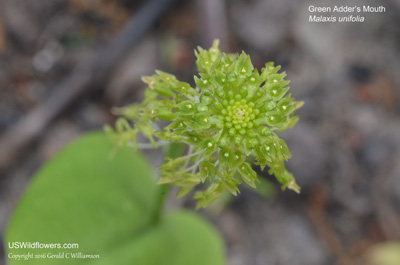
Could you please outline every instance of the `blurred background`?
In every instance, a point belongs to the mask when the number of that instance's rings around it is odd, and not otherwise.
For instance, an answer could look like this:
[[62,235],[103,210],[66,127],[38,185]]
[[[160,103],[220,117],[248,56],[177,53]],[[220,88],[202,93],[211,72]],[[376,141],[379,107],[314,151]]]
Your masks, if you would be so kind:
[[[171,73],[194,86],[193,76],[196,72],[193,50],[199,45],[207,49],[215,38],[220,39],[221,49],[231,52],[247,51],[250,55],[256,68],[261,68],[268,61],[275,61],[287,72],[292,95],[306,104],[298,113],[301,118],[296,127],[280,134],[287,142],[294,156],[287,164],[302,187],[302,193],[282,192],[274,179],[261,172],[270,182],[258,193],[242,188],[240,196],[219,201],[201,213],[216,225],[226,241],[228,265],[333,264],[366,264],[364,260],[379,243],[400,241],[400,110],[399,103],[400,81],[400,2],[396,0],[319,1],[313,0],[228,0],[151,0],[147,1],[111,0],[44,0],[38,1],[0,0],[0,239],[3,235],[8,218],[35,171],[64,145],[86,131],[101,129],[104,124],[113,124],[115,118],[110,111],[113,106],[121,106],[141,100],[144,86],[139,78],[143,75],[151,75],[156,68]],[[365,18],[364,23],[310,23],[309,5],[323,6],[346,5],[383,5],[387,12],[362,14]],[[189,197],[180,201],[170,198],[169,207],[194,207],[194,201]],[[152,151],[146,153],[156,165],[163,160],[159,153]],[[0,245],[0,264],[4,265],[4,247]]]

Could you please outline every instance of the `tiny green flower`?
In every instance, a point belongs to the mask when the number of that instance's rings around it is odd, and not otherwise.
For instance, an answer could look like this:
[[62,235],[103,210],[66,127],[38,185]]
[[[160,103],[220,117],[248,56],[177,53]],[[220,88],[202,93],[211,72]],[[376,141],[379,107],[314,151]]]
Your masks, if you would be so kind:
[[[290,158],[291,154],[285,142],[276,133],[292,127],[298,122],[298,116],[292,116],[295,111],[302,106],[303,102],[295,101],[288,92],[289,81],[285,80],[286,72],[279,73],[280,66],[275,67],[270,61],[259,71],[253,67],[249,55],[243,52],[239,56],[220,52],[217,39],[208,51],[199,47],[195,53],[199,76],[193,77],[197,88],[192,88],[189,84],[178,80],[173,75],[157,70],[155,75],[141,78],[147,85],[143,102],[115,110],[120,117],[115,126],[115,130],[107,126],[106,131],[118,145],[132,145],[135,149],[144,145],[136,142],[136,134],[140,132],[149,139],[153,147],[173,142],[179,142],[189,145],[188,153],[184,156],[167,160],[160,168],[160,184],[170,183],[181,187],[177,196],[182,197],[189,193],[197,184],[204,183],[209,187],[205,190],[195,192],[194,198],[198,200],[197,207],[206,207],[222,193],[228,191],[236,196],[239,191],[238,185],[243,181],[251,187],[255,188],[259,180],[249,161],[253,161],[263,169],[267,166],[270,172],[282,185],[282,189],[288,188],[300,193],[300,188],[296,183],[292,174],[285,169],[284,162]],[[169,121],[165,127],[159,128],[155,123],[160,120]]]

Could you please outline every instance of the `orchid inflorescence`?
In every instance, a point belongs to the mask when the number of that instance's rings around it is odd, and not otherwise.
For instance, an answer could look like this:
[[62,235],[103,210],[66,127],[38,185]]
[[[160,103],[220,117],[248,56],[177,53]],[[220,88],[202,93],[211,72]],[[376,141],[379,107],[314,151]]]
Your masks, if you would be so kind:
[[[295,101],[288,92],[289,81],[285,80],[286,72],[278,73],[280,66],[275,67],[271,61],[259,71],[253,67],[250,57],[246,53],[236,54],[227,54],[219,51],[217,39],[208,51],[199,47],[195,53],[199,76],[194,77],[196,88],[191,87],[188,83],[179,81],[175,76],[158,70],[153,76],[148,76],[141,78],[147,85],[142,102],[117,109],[116,113],[122,116],[116,121],[115,130],[108,126],[105,130],[118,145],[131,145],[136,149],[147,145],[137,142],[136,134],[140,132],[148,138],[154,148],[174,142],[183,143],[189,146],[186,154],[176,158],[168,158],[160,167],[160,176],[159,184],[169,183],[180,187],[176,197],[181,198],[190,192],[197,184],[204,183],[208,185],[207,190],[195,192],[194,197],[198,202],[197,207],[206,207],[222,193],[228,191],[236,196],[239,191],[238,186],[243,181],[254,188],[259,180],[257,174],[252,168],[252,161],[263,170],[267,165],[270,173],[282,184],[282,189],[289,188],[299,193],[300,189],[291,173],[285,169],[284,161],[290,158],[291,154],[285,142],[278,137],[277,133],[295,125],[298,120],[298,116],[292,116],[295,110],[301,107],[303,102]],[[155,123],[160,120],[169,121],[162,129]]]

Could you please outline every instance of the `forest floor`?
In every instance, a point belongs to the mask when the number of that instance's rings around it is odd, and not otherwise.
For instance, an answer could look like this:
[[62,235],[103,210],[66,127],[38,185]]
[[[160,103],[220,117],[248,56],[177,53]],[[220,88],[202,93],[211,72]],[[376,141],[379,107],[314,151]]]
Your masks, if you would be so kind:
[[[107,0],[45,0],[39,1],[3,0],[0,4],[0,238],[2,238],[8,218],[35,171],[67,143],[81,134],[91,130],[101,130],[104,124],[113,124],[115,118],[110,111],[112,107],[140,101],[144,87],[140,76],[150,75],[157,69],[172,73],[182,80],[194,85],[195,64],[193,51],[197,44],[207,48],[216,36],[220,38],[222,48],[230,52],[246,51],[252,58],[255,67],[260,68],[268,61],[275,61],[287,72],[293,97],[306,103],[299,112],[300,120],[296,127],[280,134],[287,142],[294,157],[286,164],[303,188],[300,196],[289,191],[282,192],[277,182],[265,172],[259,172],[262,177],[270,180],[272,187],[264,196],[245,188],[237,198],[227,197],[201,213],[215,224],[227,242],[228,265],[328,264],[349,265],[365,264],[364,256],[378,243],[400,240],[400,106],[399,102],[400,84],[400,7],[395,0],[385,2],[386,14],[366,14],[364,23],[309,23],[308,1],[237,0],[229,1],[174,1],[158,14],[139,16],[141,8],[147,1]],[[135,29],[144,32],[127,46],[121,30],[133,20]],[[191,198],[178,201],[171,197],[169,207],[195,207]],[[163,159],[157,152],[147,152],[155,165]],[[155,23],[147,25],[145,19],[155,15]],[[0,265],[4,264],[4,250],[0,246]],[[371,4],[369,0],[360,0],[358,5]],[[96,64],[102,56],[104,64],[101,68]],[[108,54],[114,48],[122,54]]]

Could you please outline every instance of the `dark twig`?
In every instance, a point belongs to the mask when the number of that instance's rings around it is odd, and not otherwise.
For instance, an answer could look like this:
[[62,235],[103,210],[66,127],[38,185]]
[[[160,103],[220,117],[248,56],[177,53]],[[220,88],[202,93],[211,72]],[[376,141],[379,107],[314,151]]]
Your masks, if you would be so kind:
[[113,41],[103,49],[96,52],[89,60],[81,62],[68,77],[52,89],[54,92],[49,99],[22,118],[14,125],[7,130],[0,138],[0,173],[3,172],[12,161],[17,158],[27,145],[37,138],[50,123],[81,96],[86,94],[97,85],[104,84],[113,73],[117,66],[123,59],[123,55],[133,47],[175,0],[153,0],[144,5],[131,20],[127,24],[114,41]]

